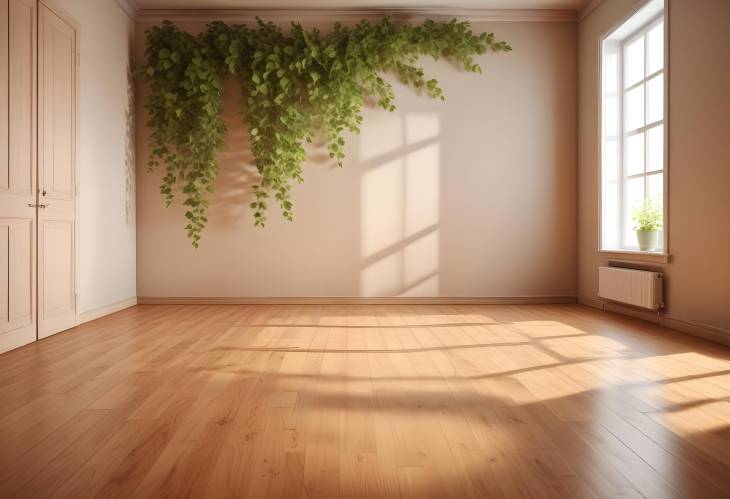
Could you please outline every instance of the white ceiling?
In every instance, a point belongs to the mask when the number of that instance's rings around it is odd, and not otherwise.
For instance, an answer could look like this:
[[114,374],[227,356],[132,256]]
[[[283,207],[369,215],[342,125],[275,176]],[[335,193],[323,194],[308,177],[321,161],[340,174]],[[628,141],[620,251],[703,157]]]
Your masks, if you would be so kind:
[[588,0],[136,0],[137,7],[141,9],[276,9],[374,9],[379,8],[408,9],[435,8],[446,9],[450,8],[457,9],[562,9],[577,10],[585,4]]

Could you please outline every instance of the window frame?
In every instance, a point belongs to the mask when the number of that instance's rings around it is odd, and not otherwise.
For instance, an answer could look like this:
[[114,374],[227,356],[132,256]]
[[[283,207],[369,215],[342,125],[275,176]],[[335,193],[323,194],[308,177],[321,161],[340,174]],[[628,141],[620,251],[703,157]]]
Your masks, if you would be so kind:
[[[599,63],[598,80],[598,190],[597,201],[598,223],[598,253],[613,259],[663,263],[669,262],[669,123],[669,2],[664,0],[662,12],[653,16],[620,40],[615,41],[619,46],[620,59],[617,69],[618,86],[617,91],[618,131],[617,129],[618,155],[620,159],[618,180],[621,186],[618,194],[619,222],[619,247],[605,247],[603,242],[604,170],[603,166],[605,129],[604,116],[605,85],[604,76],[604,44],[618,29],[650,4],[652,0],[645,0],[620,21],[611,27],[598,41],[598,59]],[[642,251],[626,244],[625,217],[626,210],[625,199],[626,184],[629,178],[647,178],[658,173],[663,173],[663,239],[661,251]],[[644,74],[641,79],[626,86],[624,72],[627,47],[639,37],[644,36],[653,28],[663,20],[664,27],[663,67],[647,76],[646,69],[648,62],[647,51],[647,39],[644,40]],[[625,103],[629,90],[644,85],[644,116],[647,117],[646,83],[663,74],[663,118],[628,132],[626,128]],[[644,133],[644,172],[631,175],[625,175],[626,156],[625,143],[628,136]],[[648,153],[646,132],[659,126],[663,126],[663,162],[662,169],[651,172],[646,171]],[[644,190],[646,196],[647,183],[645,179]]]
[[[622,160],[620,165],[622,190],[619,194],[620,198],[621,214],[619,218],[620,249],[632,251],[639,251],[638,246],[629,244],[626,238],[626,214],[628,210],[627,198],[624,194],[628,189],[628,183],[630,179],[640,178],[644,179],[644,199],[647,200],[648,178],[653,175],[664,174],[664,157],[661,169],[647,172],[649,152],[648,147],[648,132],[652,129],[664,125],[664,111],[660,120],[648,123],[648,83],[656,78],[665,74],[665,69],[664,65],[658,70],[627,86],[625,79],[625,72],[628,49],[639,37],[644,37],[644,61],[644,75],[646,75],[649,63],[648,52],[648,33],[657,26],[664,21],[663,13],[652,18],[620,42],[621,60],[619,73],[621,100],[620,98],[619,127],[620,147]],[[645,124],[633,130],[629,130],[627,124],[627,116],[623,111],[627,106],[629,92],[643,85],[643,112]],[[626,166],[628,162],[627,149],[626,145],[629,138],[643,133],[643,156],[644,168],[642,173],[628,174]],[[663,129],[663,149],[667,138]],[[647,253],[663,253],[664,244],[661,251],[645,252]],[[663,106],[666,107],[666,100],[663,94]]]

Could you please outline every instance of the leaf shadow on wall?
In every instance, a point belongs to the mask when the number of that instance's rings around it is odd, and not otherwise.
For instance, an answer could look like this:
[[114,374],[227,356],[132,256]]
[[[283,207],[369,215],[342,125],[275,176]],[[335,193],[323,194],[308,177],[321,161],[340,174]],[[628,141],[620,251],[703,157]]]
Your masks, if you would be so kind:
[[253,199],[252,187],[258,182],[259,175],[257,171],[248,136],[248,128],[243,124],[240,109],[240,101],[241,91],[233,81],[226,81],[224,85],[224,102],[222,112],[223,119],[228,129],[225,139],[227,149],[218,155],[220,169],[215,185],[214,193],[210,198],[209,216],[222,226],[227,227],[236,227],[242,222],[249,211],[248,206]]
[[[241,90],[234,81],[226,81],[224,85],[224,101],[222,115],[228,130],[225,139],[227,149],[218,155],[220,169],[210,201],[209,217],[223,228],[236,228],[246,224],[253,224],[253,217],[249,205],[254,200],[253,188],[260,180],[251,149],[248,132],[248,125],[242,121],[243,117],[240,110],[240,102]],[[306,145],[308,152],[307,160],[303,166],[306,182],[306,167],[314,165],[321,165],[335,170],[338,166],[326,153],[326,144],[323,137],[318,136],[311,145]],[[272,198],[269,204],[269,217],[279,216],[279,208]]]
[[124,195],[125,203],[125,218],[128,226],[134,225],[135,219],[135,187],[136,183],[135,176],[136,163],[135,154],[136,154],[135,147],[135,85],[131,67],[127,67],[127,105],[125,111],[125,138],[124,147],[125,183],[125,191]]

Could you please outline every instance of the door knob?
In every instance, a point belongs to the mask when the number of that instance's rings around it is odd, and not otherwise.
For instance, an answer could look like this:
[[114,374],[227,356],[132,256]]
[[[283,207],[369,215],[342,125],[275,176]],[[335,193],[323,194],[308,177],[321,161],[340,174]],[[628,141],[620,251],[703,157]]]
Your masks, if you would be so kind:
[[34,204],[28,203],[28,207],[30,207],[44,209],[51,206],[49,205],[51,204]]
[[42,196],[46,196],[47,193],[45,189],[42,191]]

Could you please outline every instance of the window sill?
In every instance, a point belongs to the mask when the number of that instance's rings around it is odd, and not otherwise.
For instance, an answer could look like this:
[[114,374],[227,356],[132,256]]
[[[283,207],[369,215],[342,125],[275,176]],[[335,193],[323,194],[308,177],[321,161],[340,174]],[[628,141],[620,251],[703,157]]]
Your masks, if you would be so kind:
[[598,254],[606,258],[611,260],[635,262],[656,263],[669,263],[671,255],[667,253],[652,252],[644,251],[620,250],[597,250]]

